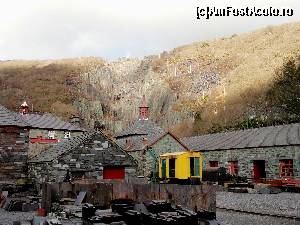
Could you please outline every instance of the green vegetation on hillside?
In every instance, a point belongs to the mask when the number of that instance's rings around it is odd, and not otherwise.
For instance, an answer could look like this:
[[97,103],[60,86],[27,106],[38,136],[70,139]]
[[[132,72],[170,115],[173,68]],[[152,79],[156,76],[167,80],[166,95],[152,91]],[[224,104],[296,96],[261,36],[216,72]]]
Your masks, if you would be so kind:
[[300,60],[300,56],[298,60],[291,60],[286,63],[283,68],[278,74],[274,83],[271,89],[269,90],[268,95],[274,105],[278,105],[283,108],[289,117],[300,117]]
[[[270,111],[258,116],[253,116],[240,121],[236,121],[235,123],[228,126],[225,125],[215,124],[214,125],[209,132],[221,132],[230,130],[247,129],[261,127],[270,126],[293,123],[300,123],[300,67],[299,60],[291,59],[284,64],[282,68],[278,70],[275,77],[274,82],[271,87],[267,90],[266,95],[265,102],[267,103],[267,107]],[[198,117],[196,117],[197,121],[201,120],[198,114]],[[276,112],[274,113],[274,107]]]

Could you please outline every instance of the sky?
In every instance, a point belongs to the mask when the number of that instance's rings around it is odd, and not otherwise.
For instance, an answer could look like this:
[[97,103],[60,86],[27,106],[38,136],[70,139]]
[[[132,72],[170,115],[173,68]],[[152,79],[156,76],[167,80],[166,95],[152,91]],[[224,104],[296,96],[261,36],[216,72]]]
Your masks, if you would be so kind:
[[[141,57],[171,50],[176,47],[198,41],[206,40],[248,32],[262,27],[296,21],[300,21],[300,0],[294,0],[172,0],[0,0],[0,60],[25,59],[53,59],[94,56],[112,60],[122,57]],[[208,20],[204,19],[197,20],[196,7],[225,7],[229,6],[242,8],[247,6],[266,7],[288,7],[294,9],[294,16],[287,17],[215,17]]]

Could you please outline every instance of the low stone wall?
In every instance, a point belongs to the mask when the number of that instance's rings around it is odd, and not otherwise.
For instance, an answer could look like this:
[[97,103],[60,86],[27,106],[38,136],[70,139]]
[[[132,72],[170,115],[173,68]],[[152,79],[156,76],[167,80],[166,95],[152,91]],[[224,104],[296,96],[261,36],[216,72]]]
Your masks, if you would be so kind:
[[137,202],[141,202],[149,200],[168,200],[175,204],[181,205],[192,210],[198,210],[202,209],[214,212],[216,211],[216,189],[214,186],[205,184],[201,185],[186,185],[164,184],[139,184],[121,183],[117,182],[113,183],[97,183],[93,182],[83,183],[43,183],[42,206],[48,212],[50,211],[52,202],[56,202],[61,198],[70,197],[75,198],[80,191],[87,191],[86,202],[93,204],[108,207],[111,200],[121,198],[127,198],[132,199]]

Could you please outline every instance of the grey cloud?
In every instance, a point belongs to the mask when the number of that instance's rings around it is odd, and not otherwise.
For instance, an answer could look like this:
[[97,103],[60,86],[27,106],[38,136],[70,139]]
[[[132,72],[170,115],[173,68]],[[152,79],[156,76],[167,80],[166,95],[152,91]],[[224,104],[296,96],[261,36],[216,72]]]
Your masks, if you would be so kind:
[[[82,0],[73,1],[67,0],[62,1],[56,0],[43,1],[33,0],[22,1],[1,1],[0,19],[6,23],[0,23],[0,59],[40,59],[91,56],[97,56],[112,59],[129,55],[133,57],[139,57],[150,54],[156,54],[165,50],[169,50],[175,47],[197,41],[230,35],[234,33],[247,32],[260,27],[299,20],[300,16],[297,11],[300,7],[298,1],[288,0],[283,3],[277,0],[271,1],[274,6],[289,6],[294,8],[296,13],[293,18],[217,18],[207,21],[196,20],[196,6],[224,5],[224,1],[204,1],[194,0],[190,1],[172,0],[155,0],[151,1],[131,0],[113,0],[109,1],[93,0],[86,1]],[[225,3],[241,6],[240,1],[232,0]],[[250,5],[256,2],[262,4],[260,0],[242,2]],[[268,6],[268,2],[264,1],[265,6]],[[19,3],[19,8],[13,7]]]

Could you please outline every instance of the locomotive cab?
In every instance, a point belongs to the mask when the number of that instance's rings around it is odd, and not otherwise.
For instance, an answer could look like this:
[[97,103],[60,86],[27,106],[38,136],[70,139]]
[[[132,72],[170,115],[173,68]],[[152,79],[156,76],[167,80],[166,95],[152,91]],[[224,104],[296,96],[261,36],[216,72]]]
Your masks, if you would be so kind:
[[161,180],[166,180],[171,183],[181,183],[185,184],[198,183],[202,180],[202,156],[200,152],[188,151],[186,152],[179,152],[167,153],[160,155],[159,160],[159,176]]

